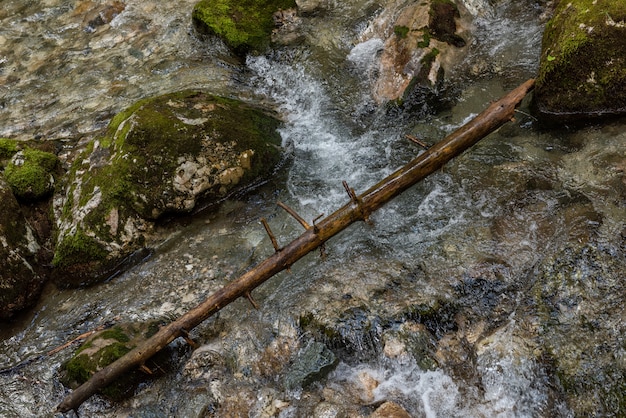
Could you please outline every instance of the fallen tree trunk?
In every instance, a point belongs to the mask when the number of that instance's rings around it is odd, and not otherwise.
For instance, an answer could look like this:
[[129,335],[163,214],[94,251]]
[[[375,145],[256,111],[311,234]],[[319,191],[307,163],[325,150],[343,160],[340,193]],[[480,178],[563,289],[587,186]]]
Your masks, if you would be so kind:
[[288,268],[305,255],[324,244],[327,240],[357,221],[367,221],[369,215],[413,185],[440,168],[446,163],[513,118],[515,109],[534,85],[532,78],[488,107],[485,111],[410,162],[360,195],[343,182],[351,201],[330,215],[311,226],[287,207],[281,205],[304,226],[305,232],[283,248],[279,247],[266,222],[263,223],[276,250],[274,254],[241,276],[213,294],[194,308],[173,322],[159,330],[156,334],[116,361],[94,374],[90,379],[67,396],[57,407],[58,412],[76,410],[83,402],[100,389],[108,385],[125,372],[140,367],[151,357],[179,336],[188,339],[188,332],[224,307],[240,297],[245,296],[256,306],[250,292],[275,274]]

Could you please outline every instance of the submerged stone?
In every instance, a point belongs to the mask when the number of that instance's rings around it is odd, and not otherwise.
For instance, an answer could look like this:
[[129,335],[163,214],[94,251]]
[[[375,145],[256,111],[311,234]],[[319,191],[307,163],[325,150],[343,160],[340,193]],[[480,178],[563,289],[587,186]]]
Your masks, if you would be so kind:
[[539,116],[550,121],[571,122],[605,116],[626,115],[626,14],[626,8],[621,0],[574,0],[558,2],[554,15],[547,25],[544,33],[541,58],[534,98],[534,105]]
[[201,202],[217,202],[236,190],[250,187],[273,173],[281,158],[280,137],[276,130],[280,123],[277,119],[261,110],[241,102],[196,91],[185,91],[140,101],[113,118],[105,135],[93,141],[75,161],[66,180],[64,195],[57,196],[54,203],[55,221],[59,232],[54,260],[55,275],[63,285],[88,284],[105,278],[118,269],[120,263],[146,246],[155,222],[165,216],[189,213]]
[[323,379],[337,364],[338,360],[332,351],[331,351],[322,343],[314,341],[306,346],[300,353],[285,377],[285,387],[290,390],[306,386],[316,381]]

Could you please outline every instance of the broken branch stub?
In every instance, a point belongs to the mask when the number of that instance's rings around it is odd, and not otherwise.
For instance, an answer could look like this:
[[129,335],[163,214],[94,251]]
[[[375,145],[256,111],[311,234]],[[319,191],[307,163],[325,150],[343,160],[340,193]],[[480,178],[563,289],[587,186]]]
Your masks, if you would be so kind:
[[[291,210],[282,205],[289,213],[305,227],[305,231],[285,247],[278,249],[278,244],[271,240],[277,252],[216,292],[181,317],[161,329],[153,336],[122,357],[96,373],[86,382],[68,395],[57,407],[58,413],[77,409],[81,404],[100,389],[108,385],[125,372],[140,367],[151,357],[175,339],[186,336],[189,331],[233,301],[243,296],[251,298],[251,291],[276,274],[288,268],[305,255],[324,244],[328,240],[355,222],[367,220],[370,214],[430,174],[436,171],[446,163],[513,118],[515,109],[534,85],[534,80],[530,79],[490,106],[480,114],[404,166],[358,196],[345,184],[351,201],[311,227]],[[268,231],[270,239],[274,236]]]

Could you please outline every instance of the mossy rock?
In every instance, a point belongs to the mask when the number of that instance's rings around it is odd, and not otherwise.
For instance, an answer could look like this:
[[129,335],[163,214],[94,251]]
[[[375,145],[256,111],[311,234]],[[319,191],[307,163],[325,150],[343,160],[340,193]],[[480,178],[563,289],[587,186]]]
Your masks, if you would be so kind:
[[538,115],[544,120],[559,122],[583,121],[605,116],[626,115],[626,43],[626,9],[622,0],[561,0],[558,4],[551,20],[547,23],[543,38],[541,57],[534,97],[534,106]]
[[166,216],[189,213],[194,210],[199,202],[216,202],[238,190],[250,187],[273,173],[282,157],[280,137],[276,130],[280,123],[276,118],[259,109],[236,100],[220,97],[197,91],[183,91],[140,101],[113,118],[105,135],[94,140],[75,161],[66,180],[65,194],[54,201],[55,221],[59,232],[54,259],[55,275],[65,285],[89,284],[104,279],[119,269],[118,265],[144,247],[156,221]]
[[202,0],[194,6],[192,17],[194,22],[201,31],[217,35],[223,39],[227,45],[236,52],[241,54],[251,51],[263,51],[270,43],[271,33],[274,27],[273,13],[281,9],[296,8],[295,0]]
[[569,246],[542,261],[537,267],[537,276],[531,294],[538,309],[537,316],[541,341],[551,360],[566,403],[575,416],[594,416],[619,417],[626,416],[626,400],[625,391],[626,363],[624,355],[626,348],[623,337],[626,332],[626,326],[623,319],[623,308],[626,301],[626,289],[624,278],[626,267],[626,257],[622,249],[594,243],[579,246]]
[[55,154],[30,148],[26,148],[16,152],[12,157],[4,172],[6,179],[15,195],[20,201],[29,202],[41,200],[50,196],[53,192],[55,183],[54,176],[56,170],[58,166],[58,159]]
[[[95,333],[84,342],[75,353],[71,359],[64,364],[63,369],[62,381],[67,387],[75,388],[89,380],[94,374],[123,356],[151,336],[156,322],[148,323],[124,323]],[[136,370],[129,372],[101,390],[101,394],[113,400],[120,400],[132,394],[137,385],[151,377],[142,372]]]
[[0,172],[0,309],[0,318],[8,318],[17,312],[35,303],[43,285],[43,278],[38,270],[39,258],[41,247],[37,241],[34,232],[25,220],[18,203],[3,175]]

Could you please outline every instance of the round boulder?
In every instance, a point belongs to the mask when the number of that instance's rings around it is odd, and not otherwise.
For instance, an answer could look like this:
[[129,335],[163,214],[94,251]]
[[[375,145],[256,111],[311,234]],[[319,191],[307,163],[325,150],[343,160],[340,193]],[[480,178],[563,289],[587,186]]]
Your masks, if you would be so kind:
[[249,187],[272,174],[281,159],[280,137],[276,130],[280,123],[276,118],[259,109],[239,101],[196,91],[185,91],[143,100],[113,118],[105,135],[94,140],[72,165],[63,193],[54,198],[55,221],[59,232],[54,260],[55,274],[66,285],[88,284],[107,278],[127,258],[145,247],[155,221],[167,215],[190,213],[200,202],[219,201],[238,189]]
[[622,0],[573,0],[559,2],[552,18],[547,24],[544,32],[540,65],[536,84],[534,105],[539,117],[545,120],[555,122],[572,122],[588,120],[604,116],[626,115],[626,33],[626,9]]

